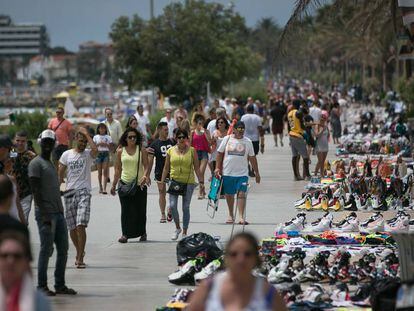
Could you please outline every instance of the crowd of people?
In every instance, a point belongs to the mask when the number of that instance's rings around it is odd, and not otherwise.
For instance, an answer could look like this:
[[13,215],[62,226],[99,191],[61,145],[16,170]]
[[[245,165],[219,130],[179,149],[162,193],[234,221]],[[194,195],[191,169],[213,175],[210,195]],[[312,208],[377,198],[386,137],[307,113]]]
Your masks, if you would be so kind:
[[[207,194],[206,184],[214,177],[222,180],[222,194],[227,201],[228,213],[226,223],[248,225],[245,215],[246,195],[249,185],[249,176],[258,183],[262,182],[256,155],[265,152],[265,131],[272,131],[275,147],[284,145],[284,134],[288,134],[292,155],[292,163],[295,181],[310,177],[310,156],[313,150],[318,157],[314,173],[322,175],[331,133],[335,143],[341,135],[341,109],[333,96],[331,105],[321,105],[316,96],[310,99],[276,94],[271,95],[268,103],[263,103],[250,97],[245,100],[224,98],[215,100],[209,107],[202,102],[195,106],[194,111],[187,111],[181,104],[174,110],[170,108],[165,109],[165,116],[159,120],[154,134],[142,106],[138,106],[136,113],[128,118],[124,131],[121,121],[114,119],[112,108],[105,108],[105,119],[92,134],[89,128],[75,127],[64,116],[64,110],[60,106],[56,110],[56,115],[38,137],[40,151],[38,155],[28,148],[28,133],[17,132],[13,140],[6,135],[0,135],[0,182],[8,185],[0,188],[0,230],[8,228],[19,233],[2,236],[0,240],[0,263],[5,260],[8,265],[22,263],[19,279],[31,278],[29,263],[32,258],[27,227],[32,201],[40,239],[37,280],[38,289],[47,295],[76,295],[76,291],[65,284],[65,272],[68,258],[69,236],[76,250],[75,268],[85,269],[87,230],[90,217],[92,189],[91,178],[92,166],[97,167],[100,195],[108,195],[108,184],[110,194],[119,196],[121,211],[121,230],[120,243],[127,243],[129,239],[137,238],[141,241],[147,241],[147,189],[153,181],[157,185],[159,196],[160,223],[174,222],[175,228],[170,239],[177,240],[187,236],[191,220],[190,206],[194,191],[198,189],[197,198],[203,201]],[[56,251],[55,280],[54,289],[49,289],[47,273],[49,260],[55,245]],[[37,299],[35,303],[45,303],[35,290],[31,295]],[[303,178],[299,172],[299,157],[303,158]],[[182,200],[182,221],[178,207],[178,203],[180,196]],[[14,295],[13,288],[6,288],[6,295]],[[110,169],[113,164],[114,170],[112,175]],[[154,168],[154,178],[150,177]],[[242,237],[246,242],[250,237]],[[234,247],[232,241],[229,251]]]

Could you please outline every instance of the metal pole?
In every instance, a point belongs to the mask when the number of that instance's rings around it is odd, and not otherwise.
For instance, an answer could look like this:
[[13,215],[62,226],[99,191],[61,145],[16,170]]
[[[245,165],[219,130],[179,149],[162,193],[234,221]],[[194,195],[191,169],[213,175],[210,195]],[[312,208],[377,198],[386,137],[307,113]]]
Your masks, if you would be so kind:
[[150,0],[150,19],[152,20],[154,17],[154,0]]

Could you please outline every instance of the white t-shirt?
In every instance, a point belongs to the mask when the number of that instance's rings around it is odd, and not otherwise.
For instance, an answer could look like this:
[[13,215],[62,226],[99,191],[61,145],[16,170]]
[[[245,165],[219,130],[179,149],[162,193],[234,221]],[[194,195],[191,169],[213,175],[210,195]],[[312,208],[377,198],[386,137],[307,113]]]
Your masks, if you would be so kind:
[[245,131],[244,135],[252,141],[259,141],[259,132],[258,127],[263,125],[262,124],[262,118],[255,114],[246,114],[242,116],[241,121],[244,122],[245,126]]
[[231,118],[233,111],[233,105],[230,103],[226,104],[228,103],[224,102],[223,105],[220,106],[223,107],[226,111],[227,116],[230,118]]
[[149,119],[145,115],[141,116],[137,113],[135,113],[134,116],[137,119],[138,123],[138,127],[143,135],[144,137],[145,142],[147,138],[147,125],[151,124],[150,123]]
[[172,139],[174,135],[173,133],[175,128],[177,127],[176,122],[172,117],[169,122],[167,119],[167,117],[162,117],[164,118],[161,118],[160,122],[166,122],[168,125],[169,134],[167,135],[170,137],[167,137]]
[[248,156],[255,156],[254,150],[252,142],[249,138],[245,137],[241,139],[237,139],[232,135],[224,138],[218,148],[218,152],[224,153],[223,168],[223,175],[237,177],[248,176]]
[[312,106],[309,110],[309,115],[313,118],[314,122],[319,122],[321,117],[322,111],[319,107]]
[[112,143],[112,139],[111,136],[107,135],[95,135],[93,138],[94,143],[98,146],[98,151],[102,152],[109,151],[109,147],[103,146],[99,146],[97,145],[103,143],[110,144]]
[[207,126],[207,130],[211,133],[213,133],[216,129],[216,123],[217,119],[214,119],[210,121]]
[[87,149],[80,153],[76,152],[73,148],[64,152],[60,158],[60,162],[67,167],[67,173],[66,190],[79,189],[85,189],[91,190],[91,168],[94,162],[94,160],[91,155],[91,150]]

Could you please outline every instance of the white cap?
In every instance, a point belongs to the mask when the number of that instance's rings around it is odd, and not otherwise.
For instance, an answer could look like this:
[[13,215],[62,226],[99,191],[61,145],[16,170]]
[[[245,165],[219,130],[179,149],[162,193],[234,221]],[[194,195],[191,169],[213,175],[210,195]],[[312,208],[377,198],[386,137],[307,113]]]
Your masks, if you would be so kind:
[[54,140],[56,139],[55,134],[52,130],[48,129],[47,129],[43,131],[40,136],[40,139],[44,139],[49,138]]

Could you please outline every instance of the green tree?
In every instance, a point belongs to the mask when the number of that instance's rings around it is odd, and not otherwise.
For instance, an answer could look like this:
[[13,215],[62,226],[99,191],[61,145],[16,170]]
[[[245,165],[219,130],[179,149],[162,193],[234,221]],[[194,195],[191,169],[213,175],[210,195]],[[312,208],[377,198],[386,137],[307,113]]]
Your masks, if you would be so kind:
[[213,92],[221,92],[224,85],[231,82],[237,82],[245,77],[257,74],[260,68],[260,56],[252,51],[247,43],[249,32],[244,19],[232,9],[216,3],[206,3],[202,1],[191,1],[186,4],[178,3],[172,3],[165,8],[163,14],[149,22],[145,22],[137,16],[133,16],[131,20],[127,17],[119,17],[112,26],[110,36],[113,42],[115,51],[115,66],[121,77],[130,88],[136,86],[144,87],[149,86],[158,86],[163,93],[174,94],[181,98],[188,94],[198,95],[205,93],[206,82],[210,82],[210,87]]

